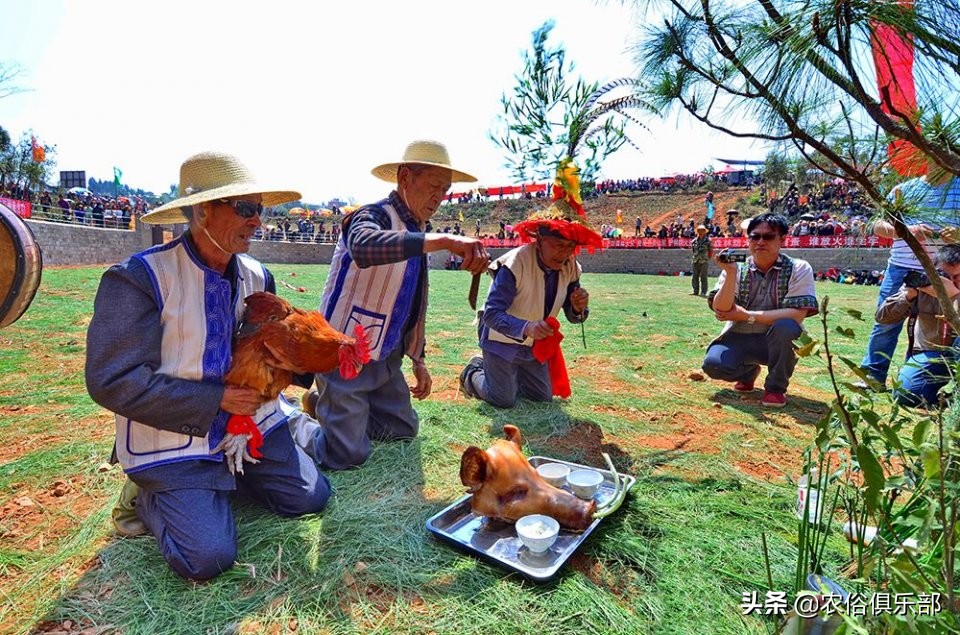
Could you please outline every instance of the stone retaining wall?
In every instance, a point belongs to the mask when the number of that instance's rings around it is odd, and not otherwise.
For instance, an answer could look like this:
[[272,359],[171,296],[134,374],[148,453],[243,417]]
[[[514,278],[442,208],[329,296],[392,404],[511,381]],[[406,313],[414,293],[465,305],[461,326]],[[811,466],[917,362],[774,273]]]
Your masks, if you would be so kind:
[[[48,265],[83,265],[116,263],[129,255],[152,245],[154,241],[154,227],[143,225],[135,231],[109,229],[27,220],[43,253],[44,263]],[[690,251],[681,249],[648,249],[642,250],[612,249],[601,253],[580,255],[580,261],[585,272],[596,273],[613,273],[672,274],[678,271],[691,271]],[[889,249],[846,248],[786,249],[787,254],[810,262],[816,272],[832,267],[860,269],[885,269]],[[329,264],[333,251],[333,245],[324,244],[254,241],[249,254],[265,263],[304,264]],[[442,269],[448,257],[448,252],[438,252],[431,255],[431,269]],[[506,249],[494,249],[490,251],[494,257],[505,253]],[[717,267],[712,264],[710,275],[715,276],[719,274]]]
[[[679,271],[690,273],[692,269],[690,251],[682,249],[612,249],[601,253],[583,253],[578,257],[584,272],[595,273],[673,274]],[[889,254],[889,248],[814,248],[783,250],[789,256],[807,260],[815,271],[823,271],[832,267],[860,270],[884,270]],[[448,252],[439,252],[431,258],[431,269],[442,269],[449,256]],[[714,277],[720,274],[719,268],[711,262],[709,274]],[[491,249],[491,254],[494,258],[505,253],[507,249]]]
[[32,231],[41,250],[44,265],[78,265],[111,264],[118,262],[131,254],[142,250],[153,244],[151,227],[145,226],[135,231],[92,227],[33,220],[27,219],[26,223]]

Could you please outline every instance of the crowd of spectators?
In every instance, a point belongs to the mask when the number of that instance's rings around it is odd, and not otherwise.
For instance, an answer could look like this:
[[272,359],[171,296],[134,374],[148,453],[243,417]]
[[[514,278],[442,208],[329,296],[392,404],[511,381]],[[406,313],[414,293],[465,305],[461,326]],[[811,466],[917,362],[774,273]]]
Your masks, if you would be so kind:
[[67,191],[53,192],[47,191],[33,192],[17,185],[0,184],[0,197],[31,202],[31,216],[40,220],[118,229],[133,229],[133,220],[151,209],[151,205],[145,200],[136,196],[121,196],[115,197],[101,196],[90,193],[72,193]]
[[728,212],[726,216],[726,222],[721,224],[719,217],[715,216],[711,219],[691,219],[685,220],[679,213],[675,220],[669,224],[662,224],[656,230],[647,225],[641,230],[639,224],[635,225],[634,237],[655,238],[667,239],[672,238],[696,238],[696,226],[701,223],[706,227],[708,236],[712,238],[733,237],[740,237],[744,235],[744,231],[738,222],[738,212]]
[[[706,186],[712,183],[728,184],[729,176],[723,173],[709,175],[704,173],[678,174],[660,178],[646,177],[619,180],[609,179],[596,182],[582,182],[581,187],[581,196],[588,199],[599,195],[624,192],[634,192],[657,191],[668,192],[681,191]],[[502,188],[486,188],[480,187],[466,192],[448,194],[445,203],[452,204],[482,203],[492,200],[503,200],[507,198],[540,199],[548,196],[551,185],[547,183],[542,189],[539,185],[535,191],[521,191],[514,194],[502,194]],[[729,183],[735,185],[755,186],[761,182],[760,177],[750,176],[746,182]]]
[[[790,235],[795,237],[814,236],[866,235],[868,219],[874,212],[860,190],[853,184],[838,179],[830,183],[799,186],[791,184],[779,195],[760,184],[759,201],[771,210],[785,215],[791,222]],[[133,229],[136,218],[150,210],[151,204],[137,196],[106,197],[91,194],[32,192],[15,185],[0,183],[0,197],[31,201],[36,219],[109,228]],[[335,243],[339,237],[342,211],[335,208],[332,217],[289,217],[286,210],[278,208],[265,211],[262,226],[255,235],[256,240],[322,243]],[[702,217],[685,219],[680,215],[671,223],[652,227],[637,217],[632,237],[671,239],[696,237],[696,225],[703,224],[711,238],[742,237],[744,233],[738,211],[718,211],[712,219]],[[706,184],[705,174],[692,174],[660,179],[609,180],[599,182],[587,190],[594,193],[694,187]],[[615,239],[631,235],[618,224],[602,224],[599,231],[604,238]],[[515,237],[511,226],[500,221],[497,234],[480,235],[479,223],[474,232],[476,237],[507,239]],[[487,193],[481,187],[460,197],[463,202],[485,200]],[[465,235],[461,222],[452,221],[436,231]],[[525,193],[526,198],[545,197],[545,190]]]
[[[545,186],[534,191],[521,191],[515,194],[504,194],[501,188],[478,188],[460,193],[449,193],[443,201],[448,204],[458,204],[481,203],[487,202],[491,200],[499,200],[519,198],[529,200],[546,198],[547,194],[547,187]],[[491,191],[498,193],[491,194]]]
[[716,183],[728,185],[738,185],[751,187],[762,183],[761,179],[751,173],[747,176],[745,182],[738,174],[736,183],[731,182],[729,175],[725,173],[718,173],[709,175],[705,173],[694,173],[692,174],[677,174],[673,176],[656,178],[644,177],[636,179],[616,180],[605,180],[586,186],[586,190],[594,193],[605,194],[624,192],[660,191],[664,192],[683,191],[696,188],[706,187]]
[[765,188],[761,186],[761,198],[765,200],[770,211],[783,214],[791,223],[791,235],[798,236],[863,235],[866,231],[869,218],[875,211],[869,204],[862,192],[854,185],[837,178],[834,182],[823,184],[807,185],[800,189],[796,184],[791,184],[780,197],[774,191],[766,198]]
[[597,182],[592,189],[599,194],[626,192],[661,191],[667,192],[679,189],[686,189],[705,186],[709,177],[702,173],[684,175],[680,174],[670,177],[657,178],[645,177],[636,179],[616,180],[605,180]]
[[334,243],[338,240],[340,233],[340,217],[334,217],[317,219],[305,218],[293,219],[288,217],[268,216],[254,234],[254,240],[293,242],[316,243]]

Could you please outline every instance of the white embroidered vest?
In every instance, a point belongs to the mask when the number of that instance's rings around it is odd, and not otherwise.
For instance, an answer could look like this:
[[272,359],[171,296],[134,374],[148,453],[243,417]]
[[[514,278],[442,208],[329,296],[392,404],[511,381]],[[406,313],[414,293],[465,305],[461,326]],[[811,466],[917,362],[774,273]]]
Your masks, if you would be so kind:
[[[370,343],[371,360],[381,360],[403,344],[403,329],[418,299],[415,296],[423,258],[417,257],[400,262],[361,268],[353,261],[346,244],[346,237],[342,234],[334,252],[319,309],[333,328],[352,336],[356,325],[363,325]],[[423,307],[405,351],[413,357],[418,357],[423,348],[425,307]],[[392,231],[409,230],[392,205],[382,202],[378,204],[389,215]]]
[[[259,262],[244,255],[238,255],[238,285],[236,297],[231,299],[230,282],[201,262],[184,238],[176,240],[131,256],[142,262],[150,273],[161,316],[161,363],[156,372],[186,379],[220,382],[230,366],[232,335],[243,311],[243,300],[253,292],[265,290],[266,272]],[[222,452],[211,456],[210,451],[223,438],[228,414],[219,410],[207,436],[201,437],[156,428],[115,414],[117,456],[125,472],[134,472],[161,464],[198,459],[222,461]],[[297,408],[282,399],[264,403],[253,417],[265,435],[286,421]]]
[[[510,315],[527,321],[536,321],[544,319],[543,313],[545,300],[544,272],[537,263],[536,243],[530,243],[506,253],[491,264],[491,269],[495,270],[502,266],[507,267],[514,275],[516,282],[516,293],[513,302],[506,312]],[[581,267],[575,258],[570,258],[559,272],[557,294],[548,316],[556,317],[562,308],[566,297],[566,290],[571,283],[580,279]],[[512,344],[519,344],[516,340],[491,328],[488,333],[491,340]],[[533,340],[528,337],[521,344],[532,346]]]

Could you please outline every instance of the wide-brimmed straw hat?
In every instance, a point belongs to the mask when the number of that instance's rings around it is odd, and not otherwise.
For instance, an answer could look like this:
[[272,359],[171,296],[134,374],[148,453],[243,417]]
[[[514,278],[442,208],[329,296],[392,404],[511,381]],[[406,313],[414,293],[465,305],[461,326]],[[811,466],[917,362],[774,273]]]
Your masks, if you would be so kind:
[[157,208],[142,217],[140,221],[151,224],[175,224],[188,222],[181,208],[218,199],[256,194],[262,195],[262,203],[265,207],[301,199],[301,194],[297,191],[279,188],[258,182],[243,163],[234,156],[219,152],[203,152],[187,158],[181,165],[178,190],[179,198]]
[[451,177],[452,182],[476,182],[477,178],[465,172],[453,168],[446,147],[440,142],[428,140],[416,140],[407,146],[400,161],[385,163],[375,167],[370,171],[373,175],[382,180],[393,183],[397,183],[397,170],[401,165],[412,164],[449,169],[452,173]]

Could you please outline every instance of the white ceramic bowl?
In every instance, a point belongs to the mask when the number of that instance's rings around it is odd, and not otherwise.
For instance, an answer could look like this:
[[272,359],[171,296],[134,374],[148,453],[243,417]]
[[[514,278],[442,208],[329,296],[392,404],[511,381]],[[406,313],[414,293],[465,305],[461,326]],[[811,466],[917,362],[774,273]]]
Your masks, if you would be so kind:
[[559,531],[559,522],[549,516],[538,514],[524,516],[517,520],[515,525],[517,534],[521,541],[531,552],[542,553],[551,547],[557,539]]
[[579,469],[571,472],[567,477],[567,482],[575,495],[580,498],[587,500],[592,499],[598,490],[600,485],[604,481],[604,476],[599,472],[587,469]]
[[570,467],[559,463],[545,463],[538,466],[536,470],[539,475],[550,484],[559,488],[565,484],[567,476],[570,472]]

